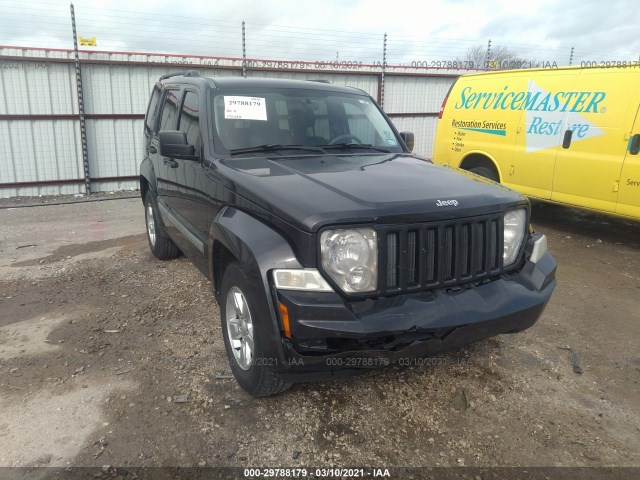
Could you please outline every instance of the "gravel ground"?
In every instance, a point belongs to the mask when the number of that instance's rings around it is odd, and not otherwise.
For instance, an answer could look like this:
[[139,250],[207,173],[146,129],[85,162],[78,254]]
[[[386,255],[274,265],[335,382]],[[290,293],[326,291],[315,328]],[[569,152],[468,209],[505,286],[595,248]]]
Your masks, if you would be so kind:
[[[558,287],[544,315],[534,327],[521,334],[499,336],[412,367],[390,367],[345,380],[295,385],[292,390],[273,398],[255,399],[244,393],[230,376],[219,326],[219,311],[208,282],[184,257],[164,263],[151,257],[144,234],[142,203],[137,199],[119,201],[2,209],[0,215],[0,466],[388,466],[640,466],[640,299],[640,225],[552,205],[534,205],[535,227],[549,236],[550,249],[559,262]],[[574,352],[582,373],[576,373],[570,358]],[[24,206],[3,201],[0,206]]]

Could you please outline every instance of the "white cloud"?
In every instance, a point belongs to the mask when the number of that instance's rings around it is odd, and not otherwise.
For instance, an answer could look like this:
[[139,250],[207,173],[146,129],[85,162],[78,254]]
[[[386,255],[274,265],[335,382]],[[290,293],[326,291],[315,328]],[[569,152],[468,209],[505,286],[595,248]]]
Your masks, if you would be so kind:
[[[518,2],[511,0],[486,0],[482,2],[467,0],[404,1],[372,0],[349,1],[327,0],[320,2],[292,0],[213,2],[206,0],[184,0],[178,3],[167,0],[142,0],[134,3],[126,0],[75,0],[78,33],[84,36],[97,36],[99,48],[150,51],[171,51],[177,53],[228,56],[241,56],[241,22],[245,19],[247,26],[247,52],[250,57],[301,60],[326,60],[335,58],[337,52],[341,59],[369,61],[381,57],[383,33],[388,33],[388,50],[390,63],[410,60],[460,58],[470,46],[486,44],[487,40],[513,48],[528,58],[536,60],[566,60],[573,46],[578,59],[606,60],[618,57],[637,59],[640,43],[636,28],[640,21],[640,11],[631,0],[610,0],[604,10],[599,0],[584,0],[579,3],[562,3],[555,0]],[[71,46],[68,1],[58,0],[46,3],[42,0],[25,1],[17,5],[12,1],[0,0],[0,7],[4,14],[0,19],[0,44],[20,44],[34,46]]]

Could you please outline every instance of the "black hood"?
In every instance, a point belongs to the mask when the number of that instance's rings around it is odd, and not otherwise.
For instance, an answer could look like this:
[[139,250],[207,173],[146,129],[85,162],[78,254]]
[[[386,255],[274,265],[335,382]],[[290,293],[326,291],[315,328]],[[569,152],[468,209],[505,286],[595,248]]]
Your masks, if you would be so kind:
[[456,169],[438,166],[410,154],[394,154],[370,155],[319,155],[254,157],[222,160],[220,166],[235,192],[284,220],[306,231],[313,232],[325,225],[363,223],[410,223],[467,217],[503,211],[512,206],[527,202],[521,194],[476,175]]

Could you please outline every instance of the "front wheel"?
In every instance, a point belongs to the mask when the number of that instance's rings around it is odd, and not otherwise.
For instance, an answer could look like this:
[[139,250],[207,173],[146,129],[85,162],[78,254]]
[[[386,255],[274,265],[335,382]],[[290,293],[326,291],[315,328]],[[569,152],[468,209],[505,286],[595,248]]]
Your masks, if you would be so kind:
[[287,390],[292,384],[283,381],[276,370],[278,359],[268,356],[268,342],[274,339],[270,332],[270,319],[266,308],[260,308],[258,297],[249,284],[246,274],[238,262],[233,262],[227,268],[223,276],[220,296],[221,326],[227,355],[233,375],[240,386],[255,397],[267,397]]

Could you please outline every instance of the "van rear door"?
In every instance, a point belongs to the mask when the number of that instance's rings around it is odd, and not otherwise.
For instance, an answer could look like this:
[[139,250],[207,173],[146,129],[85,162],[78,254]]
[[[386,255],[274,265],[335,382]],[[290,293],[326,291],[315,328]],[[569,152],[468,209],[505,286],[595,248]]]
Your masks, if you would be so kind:
[[637,92],[637,73],[630,70],[606,69],[586,69],[581,71],[578,79],[563,130],[563,136],[567,135],[567,129],[571,131],[570,141],[559,149],[554,174],[552,200],[608,212],[615,212],[618,194],[618,186],[627,142],[623,139],[628,132],[637,108],[631,109],[631,100]]
[[573,91],[579,74],[574,70],[549,70],[524,72],[513,79],[525,96],[520,111],[520,115],[514,152],[510,159],[508,174],[504,176],[504,182],[529,196],[547,200],[551,198],[556,161],[562,140],[561,125],[565,123],[568,113],[562,109],[561,96],[555,97],[560,92]]
[[640,155],[637,150],[640,145],[640,108],[638,108],[638,102],[636,102],[636,112],[635,121],[628,140],[626,153],[622,169],[616,213],[623,215],[632,217],[636,219],[640,219]]

